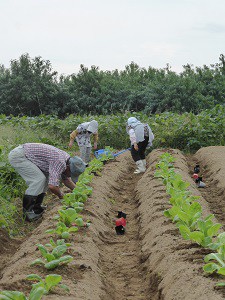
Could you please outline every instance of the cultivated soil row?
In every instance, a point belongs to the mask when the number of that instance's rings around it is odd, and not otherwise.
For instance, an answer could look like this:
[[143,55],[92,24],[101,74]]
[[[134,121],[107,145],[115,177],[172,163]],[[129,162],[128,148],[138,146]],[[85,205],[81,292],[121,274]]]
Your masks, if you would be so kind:
[[[85,220],[90,220],[92,225],[88,228],[83,228],[77,233],[73,235],[72,242],[69,252],[75,259],[69,265],[60,267],[50,272],[63,275],[63,283],[69,285],[70,293],[56,289],[54,294],[47,295],[42,299],[117,300],[133,299],[168,300],[217,300],[224,299],[225,295],[224,289],[215,289],[215,284],[223,279],[216,275],[212,276],[205,276],[202,269],[204,256],[209,252],[196,244],[183,240],[175,226],[163,215],[163,211],[170,207],[164,185],[160,180],[154,177],[155,166],[163,152],[168,151],[176,158],[175,167],[177,172],[181,173],[184,180],[190,183],[190,189],[193,195],[198,195],[203,209],[203,216],[214,212],[217,222],[224,224],[225,218],[225,147],[207,147],[200,150],[193,156],[185,156],[177,149],[155,150],[150,153],[147,158],[148,169],[145,174],[133,175],[134,165],[129,153],[125,153],[119,156],[113,161],[106,164],[101,177],[96,176],[92,183],[94,190],[92,195],[85,204],[85,209],[82,213]],[[25,279],[26,275],[34,273],[44,276],[50,273],[41,267],[29,266],[31,262],[40,256],[36,244],[48,244],[50,236],[44,232],[57,224],[53,219],[61,205],[58,200],[53,199],[42,221],[38,223],[31,235],[23,240],[10,240],[1,230],[0,247],[0,290],[19,290],[29,294],[32,284]],[[118,210],[127,213],[126,235],[117,235],[115,231],[115,222]],[[200,164],[201,171],[206,187],[202,189],[198,189],[191,176],[196,162]]]

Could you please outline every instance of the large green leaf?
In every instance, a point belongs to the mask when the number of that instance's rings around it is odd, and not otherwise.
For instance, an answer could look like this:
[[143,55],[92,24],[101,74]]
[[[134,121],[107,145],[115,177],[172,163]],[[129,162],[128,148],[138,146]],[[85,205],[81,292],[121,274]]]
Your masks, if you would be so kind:
[[31,291],[29,298],[29,300],[40,300],[45,293],[45,289],[43,287],[39,287]]
[[53,274],[49,274],[51,275],[47,275],[45,279],[46,287],[49,292],[54,286],[57,286],[62,279],[62,276],[61,275]]
[[0,296],[1,294],[0,299],[5,300],[25,300],[27,299],[23,293],[18,291],[1,291],[0,294]]
[[207,235],[212,237],[216,235],[217,234],[219,229],[221,228],[222,224],[217,223],[213,225],[207,230]]
[[56,247],[55,247],[52,252],[52,254],[55,258],[56,259],[60,257],[66,252],[67,248],[67,246],[65,245],[60,245]]
[[211,274],[219,269],[219,266],[217,264],[213,263],[209,263],[203,266],[203,270],[207,273]]
[[30,274],[29,275],[28,274],[26,278],[27,280],[36,281],[42,281],[42,279],[39,275],[35,274]]

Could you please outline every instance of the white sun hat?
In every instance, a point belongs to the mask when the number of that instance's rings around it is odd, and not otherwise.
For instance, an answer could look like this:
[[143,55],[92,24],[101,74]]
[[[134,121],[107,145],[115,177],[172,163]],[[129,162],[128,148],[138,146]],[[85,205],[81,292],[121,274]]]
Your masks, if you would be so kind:
[[98,129],[98,122],[94,120],[90,121],[90,122],[87,128],[87,131],[89,131],[93,133],[96,133]]

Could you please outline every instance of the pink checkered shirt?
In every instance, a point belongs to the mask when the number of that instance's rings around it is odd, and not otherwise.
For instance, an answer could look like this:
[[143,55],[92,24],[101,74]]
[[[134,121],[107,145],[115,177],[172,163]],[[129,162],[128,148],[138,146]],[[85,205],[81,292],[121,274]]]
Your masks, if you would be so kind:
[[[27,159],[31,161],[41,170],[45,173],[49,174],[49,184],[56,186],[59,186],[60,181],[62,174],[66,169],[66,161],[70,158],[69,154],[53,146],[45,144],[37,143],[27,143],[23,145],[23,146]],[[64,180],[65,179],[65,175],[63,175]]]

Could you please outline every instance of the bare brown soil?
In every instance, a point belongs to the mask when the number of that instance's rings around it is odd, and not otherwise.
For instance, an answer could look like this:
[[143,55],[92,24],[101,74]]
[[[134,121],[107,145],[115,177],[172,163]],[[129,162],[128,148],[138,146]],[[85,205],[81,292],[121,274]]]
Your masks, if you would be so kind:
[[[91,220],[91,226],[80,230],[71,240],[70,254],[75,258],[68,266],[63,266],[51,272],[63,275],[63,283],[70,287],[70,294],[57,289],[54,294],[47,295],[43,299],[123,300],[127,299],[174,300],[217,300],[224,299],[225,295],[224,289],[215,289],[215,284],[224,279],[216,275],[212,276],[205,276],[202,269],[204,263],[203,258],[209,251],[193,243],[183,240],[174,224],[164,217],[163,211],[169,207],[168,197],[165,191],[165,187],[159,179],[154,178],[155,166],[163,152],[168,151],[176,157],[175,168],[181,173],[184,180],[190,182],[190,189],[193,195],[199,195],[204,215],[214,213],[217,221],[224,224],[225,216],[225,147],[210,147],[199,150],[194,156],[185,156],[178,150],[171,149],[163,150],[155,150],[147,157],[148,169],[144,175],[133,175],[134,165],[129,153],[122,154],[113,162],[106,164],[101,177],[96,176],[92,184],[94,191],[92,197],[86,202],[83,214],[85,220]],[[54,199],[44,216],[30,236],[22,240],[11,240],[4,232],[0,231],[0,290],[19,290],[24,292],[28,295],[32,284],[25,279],[27,274],[36,273],[43,277],[50,273],[41,267],[29,267],[30,263],[40,256],[36,244],[40,243],[44,244],[49,241],[49,236],[44,232],[55,225],[53,218],[60,207],[60,202]],[[126,235],[116,235],[115,228],[115,223],[117,212],[123,210],[127,215]],[[192,178],[193,168],[198,161],[206,188],[199,189]]]

